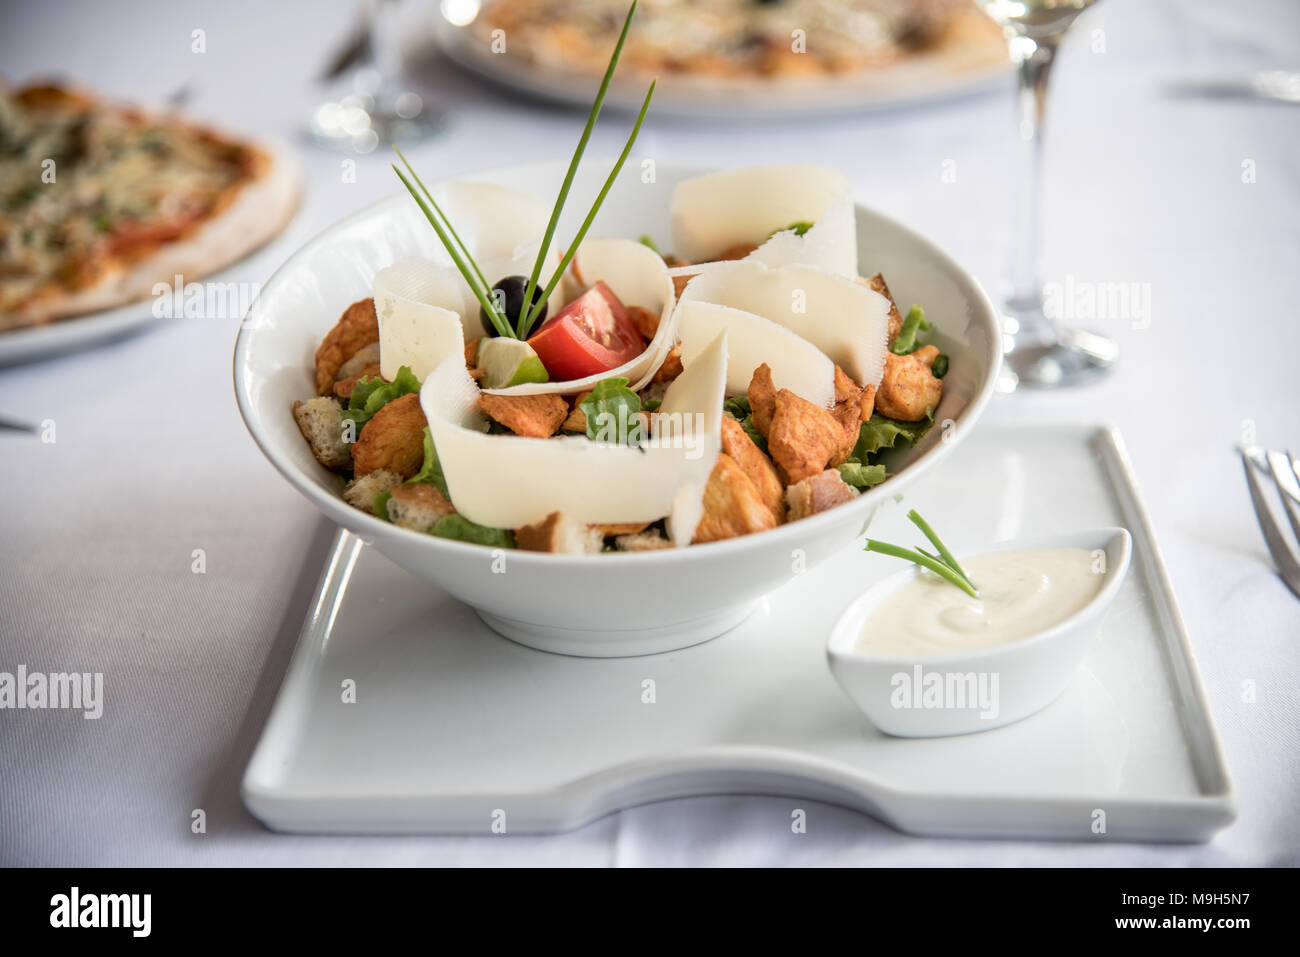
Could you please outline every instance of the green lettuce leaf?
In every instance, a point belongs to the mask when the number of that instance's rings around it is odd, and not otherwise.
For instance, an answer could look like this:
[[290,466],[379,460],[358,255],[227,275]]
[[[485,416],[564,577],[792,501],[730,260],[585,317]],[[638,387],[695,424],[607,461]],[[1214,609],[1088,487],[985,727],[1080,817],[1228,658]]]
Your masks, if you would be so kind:
[[351,421],[355,424],[358,436],[366,423],[387,403],[404,395],[420,391],[420,383],[408,366],[402,366],[391,383],[377,376],[364,378],[357,382],[349,399],[348,407],[343,413],[343,418]]
[[766,454],[768,453],[768,446],[766,438],[759,431],[754,424],[750,403],[747,396],[741,395],[729,398],[724,401],[723,408],[725,413],[738,421],[746,433],[756,446]]
[[931,324],[926,318],[922,309],[917,305],[912,305],[903,321],[891,350],[896,355],[908,355],[916,351],[920,344],[918,340],[918,332],[931,329]]
[[470,521],[459,514],[455,513],[441,518],[430,531],[431,535],[467,542],[501,548],[515,548],[515,543],[512,530],[486,527]]
[[794,232],[798,236],[803,236],[813,227],[814,223],[810,221],[796,221],[787,226],[772,231],[768,236],[769,239],[781,232],[790,231]]
[[746,395],[740,395],[725,399],[723,405],[724,412],[730,415],[738,421],[742,421],[751,414],[751,408],[749,400]]
[[431,485],[438,489],[444,496],[450,499],[449,493],[439,460],[428,426],[426,426],[424,432],[424,460],[421,470],[405,484],[423,483]]
[[871,419],[861,425],[858,440],[849,460],[866,464],[870,462],[870,457],[885,449],[894,448],[900,439],[912,446],[926,433],[933,423],[933,411],[931,410],[926,419],[918,422],[905,422],[888,418],[878,413],[872,415]]
[[864,465],[858,462],[851,461],[842,464],[838,467],[842,478],[846,484],[859,488],[865,488],[876,485],[884,481],[886,477],[886,470],[884,464]]
[[620,441],[632,441],[639,437],[641,423],[638,415],[642,407],[640,397],[628,388],[629,379],[621,377],[610,377],[597,382],[590,394],[578,404],[586,419],[586,433],[589,439],[605,441],[609,439],[610,420],[602,416],[610,416],[617,427]]
[[752,414],[747,414],[740,422],[742,428],[758,448],[766,454],[769,454],[767,439],[762,434],[756,427],[754,423]]

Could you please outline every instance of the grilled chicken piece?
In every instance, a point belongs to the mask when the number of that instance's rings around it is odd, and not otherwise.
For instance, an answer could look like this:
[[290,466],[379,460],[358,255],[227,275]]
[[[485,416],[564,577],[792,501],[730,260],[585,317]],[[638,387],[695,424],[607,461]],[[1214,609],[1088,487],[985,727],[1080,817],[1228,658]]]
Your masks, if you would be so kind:
[[925,418],[929,412],[938,406],[943,390],[943,381],[932,374],[931,365],[940,352],[936,346],[927,345],[906,356],[887,353],[884,374],[875,398],[875,407],[882,415],[903,421],[918,421]]
[[352,451],[354,475],[361,476],[380,469],[395,472],[404,480],[413,477],[423,465],[424,453],[424,433],[427,421],[420,405],[418,393],[410,393],[387,403],[364,425]]
[[315,380],[318,395],[330,395],[342,366],[361,350],[379,341],[379,329],[373,298],[367,298],[351,304],[341,316],[338,322],[325,336],[315,354]]

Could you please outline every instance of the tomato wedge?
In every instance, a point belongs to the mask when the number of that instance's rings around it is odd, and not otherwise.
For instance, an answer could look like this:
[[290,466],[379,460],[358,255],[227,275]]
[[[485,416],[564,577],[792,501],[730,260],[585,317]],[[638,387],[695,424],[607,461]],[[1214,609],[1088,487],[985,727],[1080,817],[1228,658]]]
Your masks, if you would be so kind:
[[634,359],[646,349],[646,342],[637,329],[624,305],[604,282],[598,281],[551,318],[527,341],[544,364],[552,381],[562,381],[600,374]]

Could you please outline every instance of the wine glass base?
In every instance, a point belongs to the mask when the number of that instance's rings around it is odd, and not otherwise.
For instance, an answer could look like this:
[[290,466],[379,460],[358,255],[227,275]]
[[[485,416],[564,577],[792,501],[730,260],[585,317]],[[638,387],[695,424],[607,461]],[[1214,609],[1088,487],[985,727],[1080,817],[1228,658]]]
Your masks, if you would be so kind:
[[1082,330],[1062,330],[1058,334],[1035,340],[1023,341],[1019,336],[1005,355],[1003,376],[998,386],[1000,391],[1008,392],[1020,388],[1055,389],[1091,384],[1108,374],[1118,356],[1118,348],[1112,339]]
[[448,124],[447,114],[424,103],[415,94],[405,93],[397,97],[394,105],[383,103],[376,105],[373,98],[355,95],[344,97],[341,101],[323,104],[315,111],[308,131],[312,140],[320,146],[348,153],[367,154],[381,147],[418,143],[442,132]]

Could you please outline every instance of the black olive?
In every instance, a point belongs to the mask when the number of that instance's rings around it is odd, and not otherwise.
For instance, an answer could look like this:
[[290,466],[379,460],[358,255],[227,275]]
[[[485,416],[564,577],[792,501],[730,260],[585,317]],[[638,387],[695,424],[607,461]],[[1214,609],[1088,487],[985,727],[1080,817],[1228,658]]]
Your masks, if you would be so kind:
[[[503,311],[511,326],[518,330],[527,281],[527,277],[515,275],[503,278],[493,285],[491,294],[499,305],[504,307]],[[497,332],[485,310],[480,307],[480,316],[489,337],[498,336]],[[547,313],[547,305],[543,303],[539,315],[532,325],[532,330],[536,330],[545,320]],[[532,300],[534,305],[543,299],[541,286],[535,288]]]

